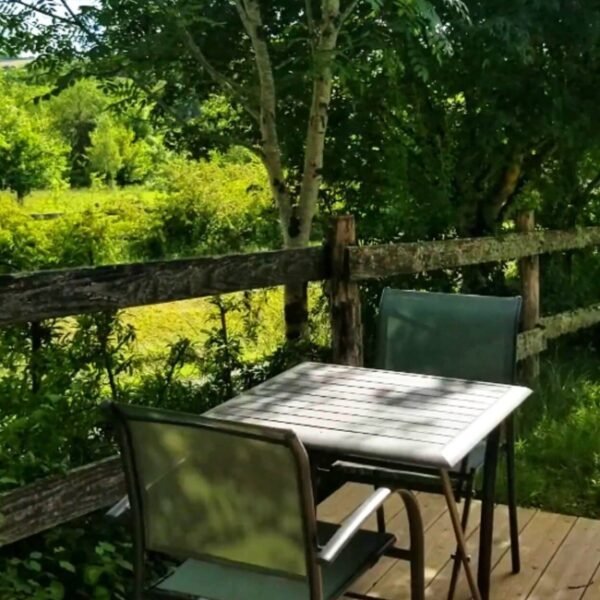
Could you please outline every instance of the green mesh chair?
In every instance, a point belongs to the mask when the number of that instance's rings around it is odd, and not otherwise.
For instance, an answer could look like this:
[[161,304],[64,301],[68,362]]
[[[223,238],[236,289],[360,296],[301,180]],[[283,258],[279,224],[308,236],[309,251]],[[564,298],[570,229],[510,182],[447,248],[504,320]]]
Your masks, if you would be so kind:
[[[382,369],[509,384],[514,383],[516,366],[516,342],[520,317],[521,297],[499,297],[407,291],[386,288],[381,296],[377,335],[376,367]],[[408,465],[385,465],[369,466],[346,462],[335,464],[334,472],[343,478],[369,482],[395,481],[399,485],[408,489],[436,492],[440,490],[435,472],[424,469],[418,471]],[[506,442],[504,446],[506,453],[512,563],[514,573],[520,571],[520,564],[514,466],[514,427],[511,417],[505,425]],[[485,454],[485,442],[474,449],[466,459],[451,473],[457,499],[464,499],[463,528],[467,525],[476,471],[483,465]],[[453,573],[448,598],[453,596],[459,569],[459,560],[455,557]],[[378,515],[380,530],[384,530],[384,516],[381,508]]]
[[[293,432],[245,425],[174,412],[110,404],[109,411],[116,426],[126,476],[134,533],[134,598],[203,598],[214,600],[326,600],[340,597],[357,577],[374,564],[396,540],[392,534],[362,530],[360,526],[392,492],[387,488],[378,489],[339,526],[316,522],[308,459],[304,448]],[[146,559],[149,552],[157,552],[171,558],[176,565],[165,577],[152,583],[147,582]],[[417,577],[414,600],[422,600],[424,591],[422,577]],[[422,546],[417,567],[423,570]]]

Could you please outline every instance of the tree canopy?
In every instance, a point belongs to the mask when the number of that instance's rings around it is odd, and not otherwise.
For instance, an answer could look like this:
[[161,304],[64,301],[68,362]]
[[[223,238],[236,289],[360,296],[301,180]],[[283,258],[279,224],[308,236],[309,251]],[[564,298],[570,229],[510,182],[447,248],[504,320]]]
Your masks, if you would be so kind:
[[[37,70],[59,73],[58,89],[85,75],[97,77],[123,104],[145,102],[148,112],[168,126],[167,143],[200,156],[214,148],[241,145],[254,150],[266,168],[285,246],[308,244],[316,211],[350,210],[361,220],[360,231],[372,239],[412,239],[483,234],[497,230],[518,207],[536,206],[543,222],[562,225],[594,221],[600,180],[597,159],[600,147],[600,128],[594,103],[600,72],[600,8],[580,0],[524,1],[396,0],[309,0],[303,3],[266,0],[195,1],[102,0],[73,12],[63,0],[12,0],[2,14],[6,46],[35,52]],[[305,313],[299,290],[289,298],[288,316]]]
[[22,104],[27,100],[22,97],[15,97],[15,88],[0,72],[0,189],[8,189],[14,192],[21,201],[31,190],[42,187],[58,187],[63,181],[63,175],[66,168],[66,158],[67,148],[60,136],[54,133],[48,125],[48,118],[40,111],[32,111]]

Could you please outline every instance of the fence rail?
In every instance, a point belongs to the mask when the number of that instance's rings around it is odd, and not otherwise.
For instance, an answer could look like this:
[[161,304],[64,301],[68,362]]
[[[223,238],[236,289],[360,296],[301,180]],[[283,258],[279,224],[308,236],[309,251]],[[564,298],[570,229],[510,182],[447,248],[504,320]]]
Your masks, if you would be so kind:
[[45,271],[0,276],[0,326],[51,318],[167,302],[306,281],[322,280],[328,278],[328,269],[322,247],[174,260]]
[[600,226],[569,231],[537,231],[530,233],[516,233],[494,238],[457,239],[441,241],[378,245],[349,248],[349,269],[351,279],[356,281],[422,272],[517,259],[547,253],[578,249],[600,244]]
[[[27,273],[0,276],[0,326],[90,312],[153,304],[306,281],[330,280],[331,318],[334,359],[355,364],[362,357],[360,307],[357,282],[361,280],[515,259],[600,245],[600,227],[568,231],[539,231],[511,234],[496,238],[468,239],[376,246],[355,246],[354,223],[350,217],[338,218],[327,247],[257,253]],[[0,547],[109,506],[123,494],[123,476],[118,458],[113,457],[74,470],[63,476],[55,476],[0,495]],[[600,303],[591,306],[541,318],[518,336],[518,360],[529,359],[544,351],[550,340],[600,323]],[[530,269],[530,279],[534,280],[540,275],[537,269]],[[538,301],[533,293],[532,308]]]
[[[0,276],[0,326],[37,320],[181,300],[307,281],[325,280],[332,277],[328,253],[324,247],[308,248],[173,260],[21,273]],[[507,235],[496,238],[482,238],[367,246],[350,246],[346,248],[345,276],[354,281],[515,259],[545,253],[577,249],[600,244],[600,226],[572,231],[548,231]]]
[[42,479],[31,484],[0,495],[0,546],[6,545],[91,513],[110,505],[124,494],[124,479],[120,460],[115,456],[73,470],[64,475]]

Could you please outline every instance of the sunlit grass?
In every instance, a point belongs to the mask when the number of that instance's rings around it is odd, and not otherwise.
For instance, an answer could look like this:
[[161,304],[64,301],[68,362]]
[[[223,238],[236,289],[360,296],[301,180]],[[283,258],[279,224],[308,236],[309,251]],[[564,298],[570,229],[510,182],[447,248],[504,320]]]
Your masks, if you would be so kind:
[[[222,327],[218,307],[207,297],[164,304],[132,308],[124,311],[124,320],[136,329],[135,351],[149,360],[161,358],[167,353],[169,346],[185,336],[199,349],[213,330]],[[232,306],[226,313],[226,325],[228,337],[240,340],[244,360],[253,362],[273,353],[284,341],[283,302],[283,288],[252,291],[244,297],[243,293],[229,294],[223,297],[226,304]],[[321,285],[310,285],[309,290],[309,304],[312,308],[312,331],[316,343],[327,344],[327,329],[326,316],[319,308],[323,301]]]
[[557,349],[543,358],[541,367],[542,373],[535,394],[521,409],[518,420],[519,436],[517,451],[517,467],[518,499],[520,504],[540,507],[549,511],[577,514],[595,518],[600,517],[600,363],[597,350],[591,346],[578,348],[574,352],[572,348]]
[[129,186],[125,188],[114,188],[49,190],[35,191],[24,199],[24,209],[31,213],[52,213],[81,212],[87,210],[115,210],[135,206],[148,208],[152,206],[158,197],[157,192],[142,186]]

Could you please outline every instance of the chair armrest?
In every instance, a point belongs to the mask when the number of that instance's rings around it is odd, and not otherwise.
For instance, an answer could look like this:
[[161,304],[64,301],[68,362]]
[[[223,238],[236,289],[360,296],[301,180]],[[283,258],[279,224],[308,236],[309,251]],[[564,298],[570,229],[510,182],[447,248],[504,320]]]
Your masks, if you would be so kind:
[[317,558],[320,563],[328,564],[334,561],[363,524],[373,512],[377,510],[392,493],[391,489],[383,487],[378,489],[345,519],[338,530],[329,540],[326,545],[319,550]]
[[129,498],[126,494],[106,512],[106,516],[111,518],[118,519],[124,515],[130,508]]
[[[107,511],[106,516],[117,519],[123,516],[131,508],[128,495],[125,495]],[[167,471],[148,484],[146,490],[150,489],[168,475],[172,471]],[[183,457],[173,466],[172,470],[176,469],[187,460],[187,457]]]

